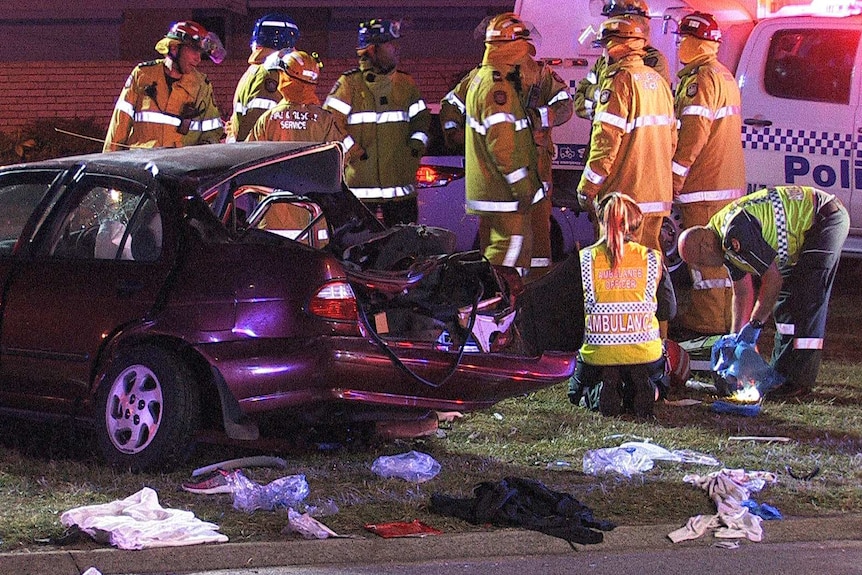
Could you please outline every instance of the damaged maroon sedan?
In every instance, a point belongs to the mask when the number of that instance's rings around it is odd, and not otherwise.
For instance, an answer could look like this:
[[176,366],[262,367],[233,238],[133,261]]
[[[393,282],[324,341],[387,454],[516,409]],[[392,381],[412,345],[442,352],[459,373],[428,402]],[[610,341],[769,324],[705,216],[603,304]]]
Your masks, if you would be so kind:
[[[0,360],[0,408],[31,415],[55,415],[95,421],[101,453],[109,463],[131,470],[170,468],[187,458],[199,430],[220,428],[231,438],[254,439],[264,418],[274,418],[300,428],[322,422],[410,420],[437,410],[471,411],[566,380],[573,372],[575,353],[530,342],[519,326],[516,286],[474,252],[454,253],[451,231],[404,225],[387,231],[342,183],[342,151],[335,145],[244,143],[176,149],[134,150],[60,159],[0,168],[0,275],[3,287]],[[531,318],[531,332],[544,331]]]

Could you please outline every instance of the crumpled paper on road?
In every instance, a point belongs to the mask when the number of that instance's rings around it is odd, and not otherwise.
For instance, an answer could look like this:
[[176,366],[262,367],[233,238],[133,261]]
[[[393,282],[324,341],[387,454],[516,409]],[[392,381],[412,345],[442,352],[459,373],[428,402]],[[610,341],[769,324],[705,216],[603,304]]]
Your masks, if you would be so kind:
[[122,549],[137,549],[179,546],[216,542],[227,542],[229,537],[218,532],[218,525],[200,520],[190,511],[163,508],[159,503],[157,494],[153,489],[146,487],[127,498],[109,503],[74,508],[61,514],[61,523],[67,527],[76,526],[99,542],[108,543]]

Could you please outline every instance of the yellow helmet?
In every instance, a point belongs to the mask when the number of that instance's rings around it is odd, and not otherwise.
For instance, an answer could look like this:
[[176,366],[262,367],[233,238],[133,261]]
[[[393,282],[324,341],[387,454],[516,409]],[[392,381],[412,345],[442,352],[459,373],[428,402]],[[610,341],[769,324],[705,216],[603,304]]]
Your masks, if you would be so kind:
[[498,15],[492,18],[486,27],[485,36],[485,42],[499,42],[512,41],[521,39],[531,41],[532,39],[530,26],[519,18],[515,13],[507,12]]
[[307,52],[288,49],[283,49],[278,52],[276,64],[277,68],[288,75],[301,81],[312,84],[317,84],[322,65],[318,59],[316,54],[308,54]]
[[598,46],[604,45],[612,39],[648,39],[648,33],[644,27],[632,18],[621,16],[616,16],[608,19],[602,23],[596,37],[594,44]]

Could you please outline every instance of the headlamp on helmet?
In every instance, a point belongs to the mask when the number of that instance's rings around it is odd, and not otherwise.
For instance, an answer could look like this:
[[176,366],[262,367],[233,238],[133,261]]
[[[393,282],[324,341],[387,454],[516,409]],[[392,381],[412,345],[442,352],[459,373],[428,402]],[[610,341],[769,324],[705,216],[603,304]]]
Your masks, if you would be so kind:
[[373,19],[368,21],[363,22],[359,25],[357,49],[361,50],[367,48],[372,45],[377,45],[386,43],[401,37],[401,22],[397,21],[381,19]]

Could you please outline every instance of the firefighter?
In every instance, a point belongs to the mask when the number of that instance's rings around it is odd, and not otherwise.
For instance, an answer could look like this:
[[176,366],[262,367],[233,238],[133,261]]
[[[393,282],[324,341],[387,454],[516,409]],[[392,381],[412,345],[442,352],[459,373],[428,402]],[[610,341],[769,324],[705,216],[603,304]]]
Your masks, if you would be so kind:
[[506,13],[492,19],[487,28],[482,64],[469,84],[466,96],[465,170],[466,174],[466,213],[479,216],[480,227],[486,226],[488,243],[483,252],[492,264],[516,268],[521,275],[526,275],[530,266],[532,237],[530,215],[532,205],[543,198],[545,194],[538,171],[536,146],[530,129],[529,118],[523,100],[524,80],[537,79],[539,68],[534,59],[536,49],[531,42],[529,27],[514,14]]
[[[599,57],[591,69],[584,78],[580,80],[576,88],[573,100],[575,112],[579,117],[593,121],[595,105],[598,99],[600,81],[602,74],[609,64],[605,57]],[[605,0],[600,14],[606,17],[622,16],[631,18],[643,27],[649,38],[649,6],[642,0]],[[644,48],[645,53],[643,57],[644,63],[658,72],[671,86],[672,80],[667,58],[656,48],[648,44]]]
[[580,251],[585,310],[585,336],[578,358],[576,373],[570,381],[569,400],[578,405],[585,398],[585,406],[611,417],[630,410],[640,417],[652,416],[654,402],[668,394],[669,380],[658,319],[669,320],[675,312],[675,296],[668,272],[663,266],[661,252],[644,246],[634,241],[643,222],[643,216],[634,200],[626,195],[614,192],[605,196],[599,204],[597,214],[600,221],[601,236],[598,242]]
[[[716,58],[722,35],[713,15],[695,12],[682,18],[678,28],[678,55],[683,67],[678,74],[680,80],[675,92],[675,111],[678,124],[678,141],[673,160],[673,181],[674,201],[679,205],[683,228],[706,224],[711,216],[730,202],[744,195],[746,184],[742,142],[741,99],[739,89],[733,74]],[[685,330],[702,335],[729,333],[731,325],[731,282],[723,266],[690,269],[692,283],[687,304],[681,307],[676,322]]]
[[282,97],[278,89],[280,77],[277,53],[282,50],[293,50],[300,35],[299,29],[292,19],[283,14],[272,13],[257,19],[253,29],[250,44],[251,52],[248,58],[248,67],[238,82],[233,99],[233,112],[227,129],[228,133],[226,141],[244,141],[261,115],[276,105]]
[[607,19],[601,26],[597,38],[608,59],[609,64],[602,81],[591,134],[590,149],[578,188],[578,200],[582,209],[593,212],[595,203],[611,192],[622,192],[633,198],[643,213],[642,237],[637,241],[650,248],[662,251],[659,239],[663,218],[670,213],[672,197],[672,178],[671,165],[677,136],[670,87],[658,72],[644,64],[642,58],[647,38],[645,29],[630,18],[618,16]]
[[315,91],[322,65],[315,55],[289,48],[285,48],[276,53],[278,57],[268,59],[268,62],[274,62],[279,76],[278,91],[282,98],[276,106],[264,112],[257,121],[247,139],[249,141],[310,141],[314,142],[343,141],[344,135],[336,124],[332,114],[321,107],[319,99]]
[[[534,140],[537,147],[537,163],[540,177],[545,188],[545,197],[534,205],[531,212],[532,236],[533,240],[529,279],[534,280],[547,272],[551,263],[551,222],[553,182],[552,177],[552,165],[554,146],[551,132],[553,127],[561,125],[569,120],[573,113],[572,100],[565,83],[549,64],[539,60],[536,78],[521,78],[522,93],[521,99],[529,117]],[[465,99],[468,85],[479,69],[474,67],[441,101],[440,119],[448,145],[455,148],[463,147],[464,137]],[[483,248],[487,244],[487,229],[481,229],[480,244]],[[495,18],[518,18],[514,13],[505,13]]]
[[[688,265],[695,268],[725,265],[733,282],[731,333],[735,333],[739,341],[755,344],[764,325],[772,313],[776,331],[770,365],[786,379],[783,385],[767,392],[767,398],[784,398],[806,394],[812,390],[820,367],[827,315],[827,307],[842,248],[849,231],[849,214],[837,197],[818,189],[805,186],[778,186],[760,190],[736,200],[713,215],[705,226],[693,226],[683,231],[679,238],[679,253]],[[759,288],[755,288],[752,276],[759,276]]]
[[345,142],[349,153],[345,170],[346,183],[357,197],[373,209],[378,210],[386,226],[416,222],[418,218],[418,204],[416,194],[416,172],[428,142],[430,114],[416,84],[410,75],[396,68],[399,62],[398,41],[401,34],[399,21],[375,19],[359,24],[357,52],[360,67],[341,74],[324,103],[324,108],[333,112],[340,127],[348,136]]
[[165,36],[154,47],[164,58],[142,63],[135,67],[128,78],[114,108],[103,149],[109,151],[132,147],[178,147],[219,142],[224,132],[222,119],[214,100],[212,87],[207,77],[196,69],[203,57],[219,64],[227,54],[217,36],[194,21],[180,21],[173,24]]

